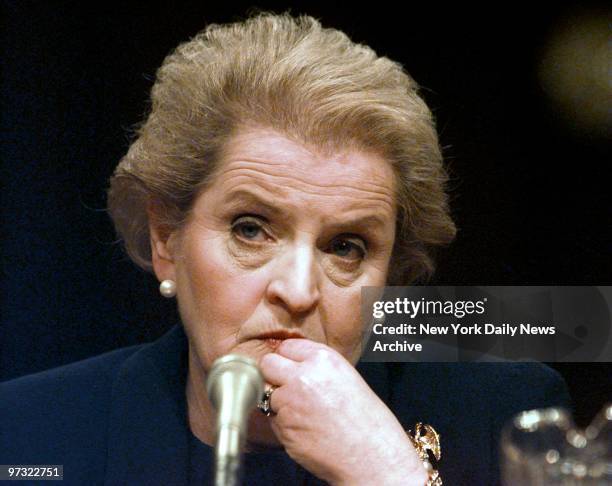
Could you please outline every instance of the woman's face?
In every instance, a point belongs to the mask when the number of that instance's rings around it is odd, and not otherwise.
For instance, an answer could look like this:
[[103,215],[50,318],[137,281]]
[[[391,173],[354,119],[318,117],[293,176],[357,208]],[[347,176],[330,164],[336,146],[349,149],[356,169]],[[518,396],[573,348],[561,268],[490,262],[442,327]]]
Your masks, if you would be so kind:
[[153,261],[158,278],[176,280],[179,310],[190,342],[190,352],[206,372],[217,357],[234,351],[258,359],[276,348],[282,339],[300,337],[327,344],[355,364],[359,356],[362,333],[360,310],[361,286],[384,286],[395,235],[394,176],[391,167],[378,155],[353,149],[324,156],[271,130],[251,129],[235,136],[226,148],[223,160],[212,184],[197,197],[190,218],[180,231],[161,241],[153,229]]

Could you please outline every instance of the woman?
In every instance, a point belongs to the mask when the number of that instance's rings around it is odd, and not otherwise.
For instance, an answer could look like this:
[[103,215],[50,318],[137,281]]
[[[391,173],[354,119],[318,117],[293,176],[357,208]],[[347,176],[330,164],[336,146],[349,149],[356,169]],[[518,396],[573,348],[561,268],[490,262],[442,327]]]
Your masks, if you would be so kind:
[[[151,111],[111,180],[108,209],[131,257],[140,266],[155,273],[163,296],[177,299],[182,324],[152,345],[127,349],[4,385],[2,409],[12,441],[2,446],[4,463],[63,464],[68,483],[145,484],[196,484],[210,476],[215,414],[205,392],[206,375],[215,359],[230,352],[246,355],[258,361],[269,390],[270,417],[257,412],[250,417],[245,470],[245,483],[416,484],[434,483],[437,472],[428,472],[405,430],[421,420],[441,431],[444,457],[438,467],[448,483],[488,484],[497,481],[496,455],[491,449],[502,421],[517,410],[563,402],[563,384],[549,370],[533,365],[475,369],[457,365],[369,366],[354,370],[361,350],[363,327],[360,316],[361,286],[404,285],[425,279],[433,270],[433,249],[452,240],[455,230],[449,215],[444,185],[446,177],[430,112],[417,93],[416,85],[399,65],[308,17],[261,15],[241,23],[211,27],[178,48],[163,62],[153,88]],[[500,404],[489,393],[502,386],[514,391]],[[31,424],[41,420],[45,421],[45,441]],[[23,413],[23,403],[45,403]]]

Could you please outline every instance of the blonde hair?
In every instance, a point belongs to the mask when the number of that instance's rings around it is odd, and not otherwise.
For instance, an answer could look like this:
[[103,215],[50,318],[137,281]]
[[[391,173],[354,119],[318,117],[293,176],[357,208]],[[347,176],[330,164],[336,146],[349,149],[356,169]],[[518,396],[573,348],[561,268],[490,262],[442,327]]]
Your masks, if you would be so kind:
[[210,25],[191,40],[178,46],[162,63],[151,93],[151,111],[112,176],[109,192],[109,210],[117,231],[124,241],[128,253],[135,263],[146,270],[151,270],[151,252],[149,240],[147,205],[154,203],[169,231],[179,228],[184,221],[197,194],[209,184],[226,143],[241,126],[252,125],[275,129],[292,138],[317,146],[323,153],[352,146],[379,153],[393,166],[397,179],[396,199],[398,206],[397,230],[388,283],[399,285],[428,277],[434,270],[433,250],[438,246],[449,243],[455,235],[455,227],[450,217],[445,186],[447,178],[431,113],[417,91],[417,85],[398,63],[377,55],[370,47],[354,43],[341,31],[322,27],[316,19],[308,16],[292,17],[288,14],[277,15],[264,13],[241,22],[225,25]]

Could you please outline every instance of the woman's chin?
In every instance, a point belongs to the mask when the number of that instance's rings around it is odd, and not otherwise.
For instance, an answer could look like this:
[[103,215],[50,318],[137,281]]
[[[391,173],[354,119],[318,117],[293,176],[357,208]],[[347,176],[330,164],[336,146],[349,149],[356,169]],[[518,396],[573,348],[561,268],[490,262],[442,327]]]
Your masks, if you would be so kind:
[[278,440],[271,427],[270,418],[265,416],[258,410],[254,410],[251,415],[248,423],[247,450],[252,452],[260,450],[271,449],[277,449],[282,448],[282,444]]

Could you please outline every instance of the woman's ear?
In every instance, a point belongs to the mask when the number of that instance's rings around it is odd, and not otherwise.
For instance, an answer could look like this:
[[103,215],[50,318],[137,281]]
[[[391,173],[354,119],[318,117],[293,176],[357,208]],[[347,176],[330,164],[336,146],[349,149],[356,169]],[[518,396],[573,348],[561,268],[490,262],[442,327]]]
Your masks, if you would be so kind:
[[159,205],[150,201],[147,205],[147,211],[148,215],[152,265],[156,276],[160,282],[164,280],[171,280],[176,281],[175,274],[175,249],[173,244],[175,239],[175,232],[169,230],[168,225],[162,223],[162,210]]

